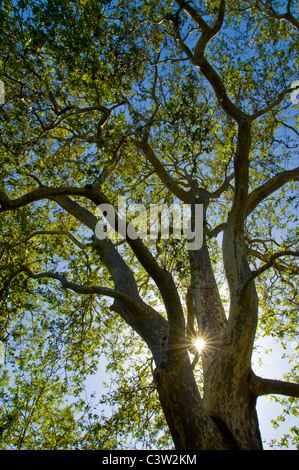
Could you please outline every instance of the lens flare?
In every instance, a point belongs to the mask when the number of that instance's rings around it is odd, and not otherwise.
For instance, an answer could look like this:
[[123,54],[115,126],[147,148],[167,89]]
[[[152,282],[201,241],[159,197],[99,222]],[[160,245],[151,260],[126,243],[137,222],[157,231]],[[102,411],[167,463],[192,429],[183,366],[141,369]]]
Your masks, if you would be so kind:
[[198,352],[201,353],[204,348],[206,344],[204,340],[205,339],[198,337],[200,338],[197,338],[194,342],[194,344]]

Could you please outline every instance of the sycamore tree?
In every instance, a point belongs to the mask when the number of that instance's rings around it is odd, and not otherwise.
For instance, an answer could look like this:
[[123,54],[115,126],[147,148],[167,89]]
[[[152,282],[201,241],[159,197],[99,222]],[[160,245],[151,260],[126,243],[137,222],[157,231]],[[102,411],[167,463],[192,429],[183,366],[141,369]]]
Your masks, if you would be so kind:
[[[290,369],[283,379],[259,377],[254,371],[252,356],[258,336],[271,336],[285,346],[298,338],[298,237],[297,216],[299,168],[296,161],[298,144],[298,4],[291,0],[199,1],[161,0],[73,0],[5,0],[1,2],[1,84],[4,91],[1,107],[1,209],[1,308],[0,335],[2,349],[0,434],[2,449],[119,449],[139,447],[169,449],[262,449],[256,403],[261,395],[277,396],[287,413],[298,414],[299,389],[295,352],[289,359]],[[197,211],[201,209],[202,238],[199,246],[192,245],[174,231],[174,216],[170,217],[170,234],[151,237],[139,230],[141,208],[155,207],[185,204],[191,211],[191,229],[195,229]],[[113,227],[119,236],[112,237],[103,203],[118,209],[119,196],[131,207],[122,223]],[[110,378],[99,398],[84,395],[86,379],[105,367]],[[281,444],[298,443],[298,428],[294,427]]]

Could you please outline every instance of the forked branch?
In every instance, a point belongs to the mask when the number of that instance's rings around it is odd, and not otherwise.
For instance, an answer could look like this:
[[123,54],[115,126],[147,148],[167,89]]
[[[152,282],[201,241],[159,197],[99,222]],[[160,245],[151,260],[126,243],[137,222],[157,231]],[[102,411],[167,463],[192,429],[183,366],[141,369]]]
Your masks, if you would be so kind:
[[241,298],[243,292],[247,289],[254,280],[263,273],[274,265],[275,261],[276,260],[284,256],[290,256],[299,257],[299,251],[285,250],[283,251],[272,254],[269,260],[269,261],[264,264],[259,268],[251,272],[247,279],[242,286],[240,290],[240,296]]
[[197,67],[209,82],[213,88],[220,105],[228,115],[232,117],[235,121],[239,121],[243,117],[247,115],[231,101],[227,93],[227,91],[223,81],[216,71],[205,57],[205,48],[210,41],[220,30],[223,23],[225,12],[225,1],[221,0],[219,6],[218,15],[216,20],[211,28],[203,19],[198,12],[185,1],[176,0],[177,4],[188,13],[194,22],[198,25],[201,30],[201,35],[194,48],[194,52],[185,44],[181,36],[178,24],[173,18],[171,20],[176,34],[178,43],[181,49],[187,56],[192,64]]

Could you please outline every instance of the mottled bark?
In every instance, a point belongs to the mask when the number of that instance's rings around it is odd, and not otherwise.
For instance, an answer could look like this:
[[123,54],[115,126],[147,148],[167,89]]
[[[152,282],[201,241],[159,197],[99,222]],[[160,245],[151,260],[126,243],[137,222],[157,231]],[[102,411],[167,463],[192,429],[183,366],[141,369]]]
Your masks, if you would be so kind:
[[193,373],[189,360],[185,353],[181,353],[178,361],[170,366],[165,365],[163,368],[157,367],[154,373],[154,378],[157,388],[161,405],[173,439],[176,450],[228,450],[234,448],[234,441],[226,430],[224,431],[214,419],[209,416],[204,407]]

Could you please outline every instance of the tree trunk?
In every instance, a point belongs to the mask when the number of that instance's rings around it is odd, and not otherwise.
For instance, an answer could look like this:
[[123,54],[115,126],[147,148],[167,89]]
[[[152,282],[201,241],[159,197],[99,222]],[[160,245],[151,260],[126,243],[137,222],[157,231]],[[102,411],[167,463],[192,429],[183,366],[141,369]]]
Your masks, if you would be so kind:
[[204,403],[207,413],[228,431],[234,441],[236,450],[262,450],[262,445],[256,409],[256,398],[250,390],[250,382],[251,370],[241,373],[237,370],[238,366],[235,360],[228,354],[222,354],[222,356],[210,372],[210,376],[206,378],[204,388]]
[[174,364],[169,367],[157,368],[154,372],[154,377],[163,411],[171,433],[176,450],[216,450],[231,449],[231,444],[215,422],[205,411],[189,360],[186,358],[179,363]]
[[213,374],[212,379],[206,382],[204,399],[201,398],[193,373],[190,362],[185,361],[170,367],[157,368],[154,372],[154,377],[163,411],[173,439],[176,450],[262,450],[262,445],[255,405],[255,399],[249,389],[249,378],[245,377],[234,381],[232,371],[226,376],[225,370],[231,369],[229,361],[221,361],[224,369],[220,376]]

